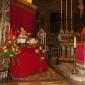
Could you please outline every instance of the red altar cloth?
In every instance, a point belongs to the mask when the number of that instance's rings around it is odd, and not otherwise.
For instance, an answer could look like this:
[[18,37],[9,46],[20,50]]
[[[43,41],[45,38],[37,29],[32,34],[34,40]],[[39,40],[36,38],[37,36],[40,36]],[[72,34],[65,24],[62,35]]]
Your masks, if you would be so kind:
[[78,64],[79,65],[84,65],[85,61],[85,43],[80,43],[77,45],[76,54],[76,61]]
[[40,65],[40,58],[38,53],[35,53],[35,48],[27,48],[25,47],[21,49],[21,53],[15,58],[13,59],[12,66],[12,70],[11,68],[12,72],[12,76],[15,77],[25,77],[31,75],[35,73],[38,73],[40,70],[41,67],[42,71],[47,71],[48,69],[48,67],[46,61],[45,55],[44,54],[42,62]]

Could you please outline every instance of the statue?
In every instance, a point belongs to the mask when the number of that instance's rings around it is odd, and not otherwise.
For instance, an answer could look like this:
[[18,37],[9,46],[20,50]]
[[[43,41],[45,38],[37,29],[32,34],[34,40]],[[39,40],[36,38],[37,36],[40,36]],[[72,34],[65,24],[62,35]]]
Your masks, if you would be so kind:
[[31,37],[28,35],[31,35],[31,33],[27,33],[23,27],[22,28],[21,26],[20,31],[18,31],[19,33],[17,41],[17,43],[26,43],[26,39],[27,40]]
[[40,39],[40,44],[44,46],[44,47],[46,51],[46,33],[42,27],[37,34],[37,35]]
[[18,38],[22,38],[27,39],[28,38],[28,34],[22,26],[20,29],[20,33],[18,37]]

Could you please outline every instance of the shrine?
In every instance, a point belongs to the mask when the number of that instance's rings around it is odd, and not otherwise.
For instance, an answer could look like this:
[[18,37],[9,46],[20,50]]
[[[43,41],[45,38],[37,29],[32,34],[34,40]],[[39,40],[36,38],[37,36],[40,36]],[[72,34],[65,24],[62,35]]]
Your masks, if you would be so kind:
[[7,85],[85,85],[85,1],[83,0],[0,0],[0,84]]

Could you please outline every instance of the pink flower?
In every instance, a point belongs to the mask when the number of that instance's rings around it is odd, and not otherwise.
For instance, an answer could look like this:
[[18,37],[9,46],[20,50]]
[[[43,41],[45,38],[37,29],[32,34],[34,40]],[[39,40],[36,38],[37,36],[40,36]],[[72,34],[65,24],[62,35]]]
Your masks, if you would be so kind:
[[44,60],[44,57],[42,57],[42,60]]
[[41,47],[40,45],[39,50],[42,50],[42,46]]
[[39,53],[39,50],[37,49],[36,48],[35,53]]

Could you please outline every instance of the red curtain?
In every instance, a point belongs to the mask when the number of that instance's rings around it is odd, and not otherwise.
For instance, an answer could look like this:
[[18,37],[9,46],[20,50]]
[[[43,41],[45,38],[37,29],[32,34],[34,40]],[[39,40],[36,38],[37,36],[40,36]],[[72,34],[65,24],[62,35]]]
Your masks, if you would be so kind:
[[11,25],[11,29],[12,27],[13,31],[17,31],[20,27],[24,27],[26,31],[31,33],[33,37],[34,36],[36,35],[36,10],[31,8],[30,8],[24,4],[22,3],[17,2],[17,3],[13,1],[12,1],[10,5],[11,7],[10,8],[10,12],[11,20],[10,18]]
[[85,60],[84,56],[85,58],[84,54],[85,48],[85,44],[83,43],[81,43],[77,45],[76,54],[76,62],[79,64],[84,65],[85,61],[84,58]]

